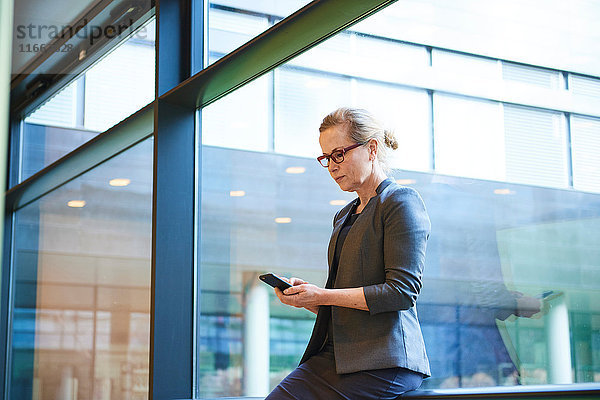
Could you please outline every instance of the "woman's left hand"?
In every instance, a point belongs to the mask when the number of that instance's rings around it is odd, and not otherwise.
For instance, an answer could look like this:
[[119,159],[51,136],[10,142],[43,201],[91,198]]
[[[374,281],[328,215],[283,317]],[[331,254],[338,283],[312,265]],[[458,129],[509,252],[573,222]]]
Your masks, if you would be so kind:
[[312,284],[304,283],[306,284],[295,285],[292,287],[287,289],[283,292],[276,287],[275,292],[281,302],[287,305],[294,306],[294,307],[311,309],[323,304],[323,297],[327,290]]

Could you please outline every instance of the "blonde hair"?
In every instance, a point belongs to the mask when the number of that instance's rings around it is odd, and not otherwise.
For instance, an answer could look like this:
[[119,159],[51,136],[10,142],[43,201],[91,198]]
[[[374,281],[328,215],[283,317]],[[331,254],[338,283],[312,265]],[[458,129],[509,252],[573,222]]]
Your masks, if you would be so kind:
[[390,168],[388,162],[388,158],[389,152],[398,148],[398,143],[393,132],[385,128],[375,119],[373,115],[366,110],[346,107],[341,107],[328,114],[323,120],[319,128],[319,133],[332,127],[346,125],[350,139],[358,143],[362,143],[374,139],[377,141],[377,159],[380,165],[385,172],[389,172]]

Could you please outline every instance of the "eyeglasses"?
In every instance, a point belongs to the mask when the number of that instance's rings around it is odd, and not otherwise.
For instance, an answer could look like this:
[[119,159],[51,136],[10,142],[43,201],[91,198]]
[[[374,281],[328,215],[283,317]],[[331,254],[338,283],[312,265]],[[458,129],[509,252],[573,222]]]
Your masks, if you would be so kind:
[[338,164],[342,163],[344,160],[344,155],[346,152],[358,147],[367,143],[366,141],[361,143],[356,143],[350,146],[340,149],[336,149],[330,154],[324,154],[321,156],[317,157],[317,161],[324,167],[329,167],[329,161],[331,160]]

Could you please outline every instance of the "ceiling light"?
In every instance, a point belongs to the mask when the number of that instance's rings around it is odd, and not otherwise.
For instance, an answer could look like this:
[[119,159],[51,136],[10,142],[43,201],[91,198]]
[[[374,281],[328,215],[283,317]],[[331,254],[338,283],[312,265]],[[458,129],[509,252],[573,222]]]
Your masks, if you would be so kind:
[[503,195],[507,195],[514,194],[515,192],[507,188],[502,188],[504,189],[495,189],[494,192],[496,194]]
[[87,203],[83,200],[72,200],[67,203],[67,204],[69,207],[76,208],[81,208],[85,206],[86,204]]
[[346,204],[347,203],[346,200],[332,200],[328,203],[331,205],[338,206],[342,206]]
[[286,168],[286,173],[293,174],[300,174],[304,173],[306,169],[303,167],[290,167]]
[[117,179],[112,179],[109,181],[109,185],[111,186],[118,187],[123,187],[128,185],[131,183],[130,179],[122,178],[115,178]]
[[415,184],[416,182],[416,180],[412,179],[396,179],[396,182],[401,185],[408,185]]
[[291,218],[287,217],[279,217],[275,218],[275,220],[276,223],[282,223],[280,224],[287,223],[291,223]]
[[233,190],[235,191],[230,191],[230,196],[233,197],[241,197],[245,196],[245,191],[241,190]]

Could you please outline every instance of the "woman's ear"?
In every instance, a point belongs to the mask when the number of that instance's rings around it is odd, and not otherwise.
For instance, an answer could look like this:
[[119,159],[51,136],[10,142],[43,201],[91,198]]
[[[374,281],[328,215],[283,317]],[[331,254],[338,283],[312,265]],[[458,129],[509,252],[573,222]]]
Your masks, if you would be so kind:
[[369,143],[369,160],[373,161],[376,159],[377,149],[377,141],[374,139],[372,139]]

